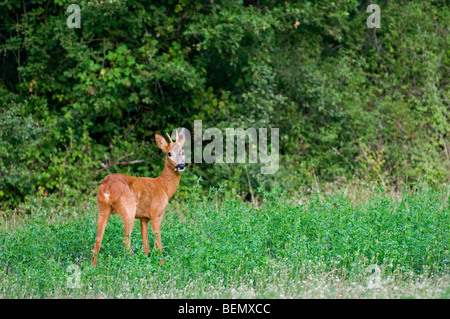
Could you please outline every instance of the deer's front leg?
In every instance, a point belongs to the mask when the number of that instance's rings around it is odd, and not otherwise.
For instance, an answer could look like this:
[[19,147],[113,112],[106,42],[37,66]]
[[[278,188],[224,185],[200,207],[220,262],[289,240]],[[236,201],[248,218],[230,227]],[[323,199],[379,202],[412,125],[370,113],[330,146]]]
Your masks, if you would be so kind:
[[[155,245],[159,252],[162,253],[161,231],[161,222],[163,213],[158,216],[154,216],[152,219],[152,228],[155,238]],[[160,259],[160,263],[162,264],[163,263],[163,259]]]
[[141,231],[143,242],[144,255],[147,255],[148,257],[149,251],[148,232],[148,225],[149,219],[147,218],[141,218]]

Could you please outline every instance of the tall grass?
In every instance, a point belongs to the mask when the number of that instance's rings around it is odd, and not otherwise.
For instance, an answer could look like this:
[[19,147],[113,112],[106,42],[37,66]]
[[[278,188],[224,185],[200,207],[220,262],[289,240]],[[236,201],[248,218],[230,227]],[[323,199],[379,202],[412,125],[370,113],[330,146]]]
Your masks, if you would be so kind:
[[[133,253],[129,253],[122,247],[123,223],[118,216],[112,216],[107,226],[99,256],[98,267],[91,266],[91,254],[96,234],[96,209],[94,200],[88,201],[86,207],[59,213],[43,207],[36,207],[27,218],[11,226],[3,219],[0,234],[0,297],[7,298],[208,298],[252,297],[257,298],[339,297],[449,297],[450,266],[449,241],[450,210],[448,193],[425,188],[413,193],[404,192],[398,200],[388,198],[381,192],[374,192],[370,199],[361,204],[354,205],[343,192],[332,195],[316,193],[301,201],[290,198],[279,189],[261,195],[263,199],[258,207],[213,189],[207,196],[200,196],[194,188],[191,199],[170,203],[161,229],[164,249],[164,263],[159,265],[160,254],[154,249],[147,258],[142,253],[139,222],[136,222],[132,237]],[[80,288],[67,288],[67,281],[73,274],[68,266],[75,264],[80,271]],[[367,271],[369,265],[377,265],[380,270],[380,285],[370,290],[368,283],[374,275]]]

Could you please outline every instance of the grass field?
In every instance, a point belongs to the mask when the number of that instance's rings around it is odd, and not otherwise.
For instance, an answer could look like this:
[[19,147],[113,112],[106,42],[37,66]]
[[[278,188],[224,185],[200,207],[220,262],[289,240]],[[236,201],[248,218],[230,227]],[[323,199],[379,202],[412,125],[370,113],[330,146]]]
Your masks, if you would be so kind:
[[14,218],[2,218],[0,229],[0,298],[450,298],[450,264],[449,243],[450,208],[449,187],[439,190],[421,189],[392,196],[376,189],[363,200],[359,200],[357,192],[352,196],[341,190],[329,196],[319,192],[296,198],[289,197],[278,190],[262,194],[262,200],[257,207],[230,195],[211,190],[209,196],[200,196],[195,189],[188,200],[173,199],[169,205],[162,227],[162,238],[164,249],[164,265],[157,262],[160,256],[155,250],[147,257],[142,254],[139,222],[136,222],[132,237],[133,254],[128,253],[122,246],[123,224],[118,216],[112,216],[105,232],[97,267],[91,266],[91,256],[96,234],[96,204],[93,197],[78,208],[38,204],[30,210],[30,214]]

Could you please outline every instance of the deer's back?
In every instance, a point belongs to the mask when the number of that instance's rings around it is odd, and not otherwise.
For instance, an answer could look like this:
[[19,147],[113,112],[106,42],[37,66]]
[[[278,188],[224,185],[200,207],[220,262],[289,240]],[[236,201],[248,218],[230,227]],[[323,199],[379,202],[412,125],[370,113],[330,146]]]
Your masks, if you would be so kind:
[[166,207],[168,199],[159,180],[155,178],[139,177],[135,177],[122,174],[113,174],[105,177],[99,186],[97,196],[97,201],[111,205],[116,211],[119,203],[124,201],[136,203],[136,217],[146,217],[151,218],[150,214],[158,213]]

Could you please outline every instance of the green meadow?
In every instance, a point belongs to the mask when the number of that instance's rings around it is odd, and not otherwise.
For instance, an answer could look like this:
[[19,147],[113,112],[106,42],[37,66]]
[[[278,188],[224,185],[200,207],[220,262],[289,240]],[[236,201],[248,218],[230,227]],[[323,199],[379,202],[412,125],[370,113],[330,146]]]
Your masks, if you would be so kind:
[[[394,194],[384,192],[381,187],[372,187],[369,193],[358,189],[342,189],[332,193],[326,193],[318,190],[297,196],[289,196],[278,187],[268,193],[259,188],[260,202],[252,204],[215,188],[202,195],[196,186],[185,199],[174,198],[167,209],[162,228],[164,264],[159,263],[160,254],[154,249],[148,257],[143,255],[139,221],[134,226],[131,254],[122,246],[123,222],[116,214],[111,217],[104,236],[97,267],[92,266],[91,252],[95,241],[97,212],[95,199],[91,198],[72,208],[56,204],[45,198],[31,206],[26,214],[18,214],[1,219],[0,244],[0,298],[450,298],[449,247],[450,204],[448,187],[437,190],[425,187]],[[367,198],[357,197],[364,193]]]
[[[449,1],[375,1],[175,0],[107,0],[0,0],[0,298],[450,298],[449,214],[450,174],[450,62]],[[131,252],[123,247],[124,222],[116,215],[110,218],[95,267],[91,264],[97,226],[96,190],[106,175],[118,173],[139,177],[159,177],[167,157],[155,142],[156,133],[174,138],[177,127],[190,131],[183,148],[187,167],[165,213],[162,226],[163,257],[153,246],[149,255],[144,257],[139,220],[133,225]],[[261,169],[271,164],[277,169],[267,174]]]

